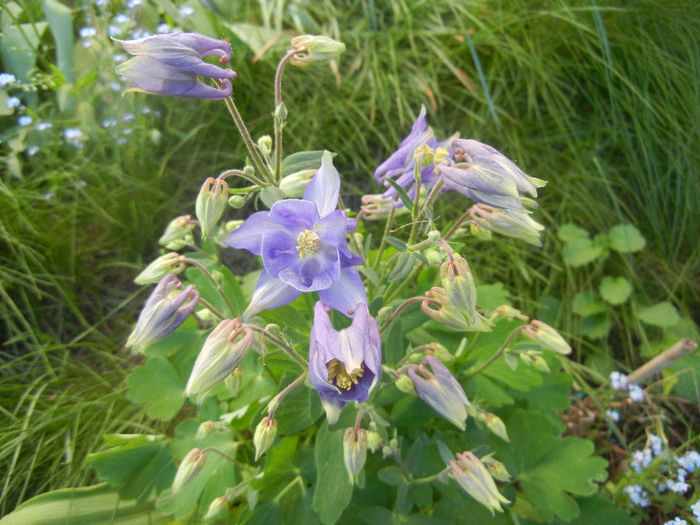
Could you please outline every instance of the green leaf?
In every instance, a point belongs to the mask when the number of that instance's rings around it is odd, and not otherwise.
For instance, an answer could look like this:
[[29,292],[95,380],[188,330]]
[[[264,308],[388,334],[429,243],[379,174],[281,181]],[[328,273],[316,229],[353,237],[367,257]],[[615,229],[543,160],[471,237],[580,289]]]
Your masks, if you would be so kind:
[[[295,434],[307,428],[315,422],[323,413],[323,409],[321,405],[318,393],[313,389],[300,385],[285,396],[279,407],[275,413],[275,417],[278,423],[278,435]],[[280,385],[280,391],[297,377],[288,372],[283,378]]]
[[390,236],[386,236],[385,238],[386,242],[392,246],[396,249],[401,252],[403,252],[407,251],[407,247],[406,243],[399,239]]
[[47,20],[56,45],[56,65],[63,75],[68,83],[73,83],[74,79],[73,68],[73,47],[74,43],[72,17],[72,10],[56,0],[43,0],[42,7]]
[[508,298],[510,294],[501,282],[496,282],[498,283],[486,284],[477,286],[477,305],[487,311],[493,310],[502,305],[512,305]]
[[576,267],[584,265],[593,261],[604,254],[605,250],[603,246],[596,244],[588,238],[575,239],[566,243],[563,249],[563,254],[564,262],[571,266]]
[[680,318],[676,309],[669,301],[663,301],[636,311],[637,317],[642,321],[648,324],[665,328],[675,325],[680,319]]
[[619,225],[612,227],[608,234],[611,248],[620,253],[632,253],[642,250],[646,244],[646,240],[635,226],[628,224],[623,225]]
[[566,242],[574,241],[582,239],[589,239],[589,235],[586,230],[571,223],[566,223],[559,228],[557,232],[557,236],[561,241]]
[[632,291],[632,287],[628,280],[622,277],[603,276],[599,288],[600,294],[604,300],[613,305],[618,305],[627,301]]
[[108,435],[104,435],[107,450],[89,455],[86,462],[97,470],[100,479],[108,482],[112,487],[117,488],[121,496],[128,499],[135,499],[140,503],[145,502],[151,495],[154,489],[158,494],[171,484],[175,474],[175,464],[168,448],[168,443],[165,437],[161,436],[139,435]]
[[409,252],[401,252],[396,263],[387,280],[391,282],[402,280],[408,277],[415,265],[416,261],[415,257]]
[[331,525],[336,522],[351,499],[353,488],[349,481],[349,477],[344,465],[342,440],[345,429],[331,430],[328,425],[324,422],[316,437],[314,452],[317,474],[316,482],[314,487],[313,508],[317,511],[322,522],[327,525]]
[[607,312],[600,313],[585,317],[582,322],[581,329],[581,333],[586,336],[595,339],[600,339],[605,337],[609,332],[611,328],[611,319]]
[[143,404],[147,407],[147,415],[155,419],[167,420],[173,417],[178,412],[185,402],[184,391],[185,384],[169,361],[161,357],[150,357],[144,366],[136,367],[126,379],[127,388],[127,398],[133,402]]
[[413,212],[413,202],[403,187],[402,187],[392,179],[384,178],[382,179],[389,183],[396,191],[399,197],[406,208],[409,212]]
[[317,169],[320,167],[324,150],[316,150],[314,151],[308,151],[296,152],[283,159],[281,163],[281,172],[282,176],[286,176],[296,172],[313,169]]
[[249,23],[242,22],[236,23],[225,24],[228,28],[256,54],[258,54],[272,42],[280,38],[285,36],[285,33],[263,26]]
[[507,426],[511,439],[511,446],[506,446],[496,442],[495,446],[500,448],[495,456],[503,461],[508,471],[515,476],[521,486],[525,497],[534,507],[544,522],[549,523],[556,516],[565,521],[569,521],[577,517],[580,512],[575,499],[569,494],[589,496],[595,493],[598,487],[595,483],[604,481],[607,476],[606,467],[607,463],[603,458],[592,456],[595,447],[591,441],[572,437],[558,438],[564,429],[563,424],[540,413],[518,409],[507,419]]
[[3,12],[2,23],[2,39],[0,39],[0,49],[8,71],[14,74],[22,82],[30,83],[30,71],[35,67],[40,39],[48,26],[47,22],[28,23],[17,25],[11,24],[9,18]]
[[605,498],[596,495],[590,497],[578,498],[577,503],[580,509],[580,515],[575,519],[571,521],[554,520],[553,525],[562,525],[566,523],[569,525],[633,525],[637,522],[629,516],[629,512],[624,509],[616,509],[613,502]]
[[122,499],[116,491],[105,483],[87,487],[62,489],[45,493],[25,501],[12,512],[0,519],[0,525],[54,525],[59,523],[65,525],[111,525],[147,523],[152,524],[167,523],[170,519],[155,510],[153,500],[143,503]]
[[389,465],[379,470],[377,474],[378,478],[384,483],[393,486],[397,486],[406,480],[398,467],[394,465]]
[[581,316],[588,316],[605,312],[607,309],[604,303],[598,300],[594,292],[590,290],[586,290],[579,293],[575,296],[572,302],[572,311]]
[[402,323],[400,318],[393,322],[389,329],[387,334],[383,337],[382,348],[384,360],[386,364],[393,365],[399,361],[404,357],[405,350]]

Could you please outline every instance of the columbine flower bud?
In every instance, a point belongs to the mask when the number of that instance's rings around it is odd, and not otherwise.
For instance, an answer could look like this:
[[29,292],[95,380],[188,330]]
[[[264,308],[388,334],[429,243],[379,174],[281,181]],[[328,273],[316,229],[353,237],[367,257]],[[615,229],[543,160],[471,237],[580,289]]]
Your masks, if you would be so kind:
[[171,488],[171,492],[174,494],[178,492],[190,481],[197,475],[206,462],[206,455],[198,448],[194,448],[187,454],[178,468],[173,482]]
[[475,204],[470,210],[470,215],[473,221],[472,226],[476,226],[485,230],[518,239],[536,246],[542,246],[540,235],[545,227],[532,219],[528,213],[515,210],[495,208],[481,204]]
[[[362,204],[361,208],[361,212],[367,220],[381,220],[386,218],[394,207],[394,200],[390,197],[385,197],[380,194],[370,194],[366,195],[363,195],[361,199]],[[401,210],[406,211],[403,207]]]
[[135,327],[126,343],[126,347],[131,348],[136,352],[142,352],[152,343],[169,335],[187,318],[197,305],[199,298],[199,293],[190,285],[174,297],[169,298],[169,292],[174,287],[180,287],[181,283],[176,276],[169,274],[160,281],[148,299],[138,319]]
[[163,235],[159,238],[158,243],[167,249],[174,250],[179,250],[188,245],[193,244],[192,232],[196,225],[191,219],[191,215],[184,215],[175,218],[168,224]]
[[367,431],[367,447],[370,451],[374,453],[379,449],[382,444],[382,439],[377,431],[371,429]]
[[238,209],[242,208],[245,204],[245,199],[243,196],[239,195],[232,195],[228,200],[228,205],[234,209]]
[[490,413],[485,413],[484,417],[484,421],[488,429],[493,433],[505,441],[510,442],[506,427],[503,421],[499,417],[494,414]]
[[523,332],[524,335],[537,342],[546,348],[554,351],[560,354],[565,355],[571,353],[571,347],[556,330],[544,323],[538,320],[532,320]]
[[265,155],[269,155],[272,149],[272,138],[268,135],[263,135],[258,139],[257,144],[257,148]]
[[[433,356],[427,355],[419,366],[414,365],[408,369],[407,374],[411,380],[416,392],[421,399],[449,421],[462,430],[466,428],[465,424],[467,417],[466,406],[469,402],[461,386],[445,365],[439,360]],[[430,365],[432,372],[427,368],[426,364]]]
[[485,465],[472,452],[457,453],[457,460],[450,460],[451,474],[457,482],[466,492],[480,503],[488,508],[493,516],[494,510],[502,512],[501,503],[509,503],[509,500],[500,494],[491,475]]
[[404,375],[400,375],[395,382],[395,386],[402,392],[408,394],[416,394],[416,391],[413,385],[412,381],[408,376]]
[[197,432],[194,439],[201,439],[207,436],[213,432],[219,431],[223,431],[227,429],[227,425],[225,423],[218,421],[205,421],[198,426]]
[[270,448],[276,436],[278,424],[274,418],[264,417],[257,426],[254,433],[253,442],[255,450],[255,461]]
[[427,345],[430,353],[443,362],[448,362],[453,360],[456,358],[441,344],[436,342],[432,342]]
[[240,392],[242,380],[242,371],[240,367],[236,367],[224,380],[225,387],[232,397],[237,397]]
[[175,252],[172,252],[159,257],[148,265],[134,280],[135,283],[140,285],[153,284],[158,282],[165,276],[169,274],[178,274],[184,270],[185,264],[181,262],[179,254]]
[[476,238],[480,240],[487,241],[492,241],[492,233],[488,230],[481,226],[473,222],[469,223],[469,230],[471,235]]
[[528,317],[523,315],[520,310],[508,305],[501,305],[492,311],[490,318],[492,321],[498,319],[504,318],[509,320],[518,319],[525,321],[527,321]]
[[297,198],[302,196],[309,182],[317,170],[313,169],[303,170],[289,174],[281,179],[279,186],[279,188],[283,191],[287,198]]
[[228,508],[228,500],[225,495],[214,499],[210,504],[208,508],[207,512],[202,519],[206,521],[214,517],[224,510]]
[[221,217],[228,203],[229,191],[229,187],[225,180],[208,177],[202,186],[196,201],[196,214],[199,221],[202,232],[202,236],[206,238]]
[[344,462],[350,479],[350,483],[354,485],[366,461],[368,440],[366,429],[361,429],[348,428],[345,433],[343,442]]
[[481,459],[484,464],[493,478],[499,481],[506,482],[510,481],[511,477],[504,465],[499,461],[494,459],[491,454],[485,456]]
[[254,340],[254,333],[251,328],[242,326],[240,319],[222,320],[207,338],[196,360],[185,390],[187,396],[207,391],[230,374],[238,366],[249,350]]
[[291,64],[297,66],[305,66],[316,63],[322,63],[327,62],[336,58],[345,51],[346,47],[344,43],[337,41],[325,36],[307,35],[301,35],[291,39],[291,45],[294,50],[299,51],[290,60]]
[[533,367],[537,370],[547,373],[550,371],[548,366],[545,360],[536,352],[521,352],[520,355],[521,359],[528,365]]

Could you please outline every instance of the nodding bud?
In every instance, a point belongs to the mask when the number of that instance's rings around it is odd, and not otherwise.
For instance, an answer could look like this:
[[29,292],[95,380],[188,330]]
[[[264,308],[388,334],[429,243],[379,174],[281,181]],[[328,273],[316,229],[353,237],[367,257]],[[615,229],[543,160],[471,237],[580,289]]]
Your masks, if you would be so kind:
[[268,135],[263,135],[258,139],[257,144],[257,148],[265,155],[269,155],[272,150],[272,138]]
[[367,431],[367,447],[370,451],[374,453],[381,447],[383,443],[381,437],[377,431],[371,429]]
[[201,188],[196,201],[196,214],[200,224],[203,238],[206,238],[213,229],[225,210],[228,203],[229,195],[229,187],[225,180],[218,178],[216,179],[209,177],[205,181]]
[[276,436],[278,424],[274,418],[264,417],[256,427],[253,438],[253,443],[255,450],[255,461],[270,448]]
[[207,436],[213,432],[221,431],[225,431],[229,428],[225,423],[218,421],[205,421],[198,426],[197,432],[194,439],[201,439]]
[[416,394],[416,391],[411,380],[408,376],[404,375],[400,375],[395,382],[395,386],[402,392],[408,394]]
[[302,196],[309,182],[317,170],[313,169],[309,169],[307,170],[303,170],[292,173],[284,177],[280,181],[279,188],[283,191],[287,198],[297,198]]
[[549,373],[550,371],[548,366],[545,360],[540,356],[538,352],[527,351],[519,353],[521,358],[527,365],[534,367],[537,371],[538,370],[542,372]]
[[[449,421],[462,430],[465,430],[467,415],[466,408],[469,402],[460,384],[445,365],[434,356],[429,355],[424,357],[421,365],[414,365],[408,369],[407,374],[413,384],[415,391],[422,400]],[[432,372],[425,366],[430,365]]]
[[251,327],[244,327],[239,319],[227,320],[222,320],[207,338],[196,360],[185,390],[187,396],[207,391],[233,372],[246,355],[254,340],[254,333]]
[[467,451],[466,452],[457,454],[457,460],[450,460],[450,473],[461,487],[471,496],[484,506],[486,506],[493,515],[495,510],[502,512],[501,503],[510,503],[498,490],[492,476],[484,463],[471,452]]
[[469,227],[470,234],[474,237],[480,240],[487,241],[492,241],[492,235],[491,231],[473,222],[470,222]]
[[559,354],[566,355],[571,353],[571,347],[558,332],[548,325],[538,320],[532,320],[522,333],[546,348],[554,351]]
[[505,441],[510,442],[506,427],[502,420],[497,416],[495,414],[489,413],[475,407],[467,406],[467,413],[476,420],[485,424],[489,431],[490,431]]
[[175,275],[181,273],[185,268],[185,264],[183,263],[179,254],[175,252],[162,255],[153,261],[134,279],[135,283],[140,285],[153,284],[158,282],[164,277],[169,274]]
[[196,225],[196,222],[191,220],[191,215],[183,215],[171,220],[167,226],[163,235],[159,238],[158,243],[167,249],[172,250],[179,250],[194,243],[193,239],[192,232]]
[[174,494],[178,492],[197,475],[206,462],[206,455],[198,448],[194,448],[187,454],[178,468],[173,482],[171,488],[171,492]]
[[345,44],[325,36],[309,35],[299,35],[291,40],[292,49],[298,51],[290,60],[291,64],[302,67],[317,63],[325,63],[337,58],[346,48]]
[[504,465],[499,461],[494,459],[491,454],[485,456],[481,459],[484,464],[493,478],[499,481],[506,482],[510,481],[511,477]]
[[545,227],[533,220],[527,212],[507,209],[500,209],[481,204],[476,204],[468,211],[473,222],[472,225],[488,231],[518,239],[536,246],[541,246],[542,244],[540,236]]
[[[362,196],[361,201],[362,202],[361,211],[364,217],[368,220],[381,220],[386,218],[390,215],[391,210],[395,208],[394,201],[391,197],[385,197],[380,194],[368,194]],[[404,212],[408,211],[404,208],[397,208],[396,213]]]
[[181,283],[176,276],[169,274],[160,281],[149,297],[138,319],[135,327],[126,343],[126,347],[131,348],[136,352],[143,352],[152,343],[169,335],[178,328],[197,306],[199,299],[199,294],[191,284],[171,299],[170,294],[171,289],[180,287]]
[[206,521],[214,517],[224,510],[228,508],[228,500],[226,496],[221,496],[214,499],[210,504],[208,508],[207,512],[202,519]]
[[241,209],[245,204],[245,199],[243,196],[239,195],[232,195],[228,200],[228,205],[231,207],[235,209]]
[[367,435],[367,431],[363,429],[348,428],[345,433],[343,443],[344,462],[349,475],[350,483],[354,485],[357,482],[357,478],[363,467],[366,461],[368,441]]

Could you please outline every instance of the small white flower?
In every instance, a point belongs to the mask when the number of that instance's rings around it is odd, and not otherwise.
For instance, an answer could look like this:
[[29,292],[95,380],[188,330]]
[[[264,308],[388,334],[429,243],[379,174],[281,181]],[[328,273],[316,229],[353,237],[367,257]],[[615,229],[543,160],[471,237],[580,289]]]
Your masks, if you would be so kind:
[[629,396],[632,401],[636,402],[640,402],[644,401],[645,396],[643,391],[640,386],[632,383],[629,387]]
[[171,30],[171,26],[167,23],[160,23],[156,28],[156,32],[160,34],[169,33]]
[[93,27],[83,27],[79,30],[79,37],[85,39],[93,37],[97,34],[97,30]]
[[112,24],[110,24],[107,31],[109,36],[113,37],[117,36],[121,34],[122,30],[119,26]]
[[118,13],[114,18],[113,21],[117,24],[122,25],[127,23],[131,21],[131,19],[126,15],[122,13]]
[[186,18],[194,14],[194,8],[190,6],[183,6],[179,8],[178,13],[181,18]]
[[26,149],[27,156],[33,156],[39,151],[39,147],[37,146],[31,146]]

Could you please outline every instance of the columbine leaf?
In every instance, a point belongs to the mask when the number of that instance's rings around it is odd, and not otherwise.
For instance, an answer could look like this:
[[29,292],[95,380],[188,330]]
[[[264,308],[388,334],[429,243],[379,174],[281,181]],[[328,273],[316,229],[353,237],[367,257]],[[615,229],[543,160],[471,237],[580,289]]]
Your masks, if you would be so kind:
[[388,282],[392,282],[404,279],[409,275],[415,266],[416,260],[414,256],[409,252],[401,252],[395,265],[387,280]]
[[148,416],[156,419],[167,420],[173,417],[183,405],[185,400],[184,393],[185,382],[167,359],[160,357],[150,357],[145,366],[136,367],[127,378],[127,398],[133,402],[146,405]]
[[107,450],[89,455],[87,459],[88,464],[97,470],[100,479],[108,482],[112,487],[117,488],[122,497],[128,499],[135,499],[140,503],[145,502],[149,497],[154,489],[159,493],[170,485],[175,475],[175,465],[168,448],[168,443],[164,436],[130,435],[105,435]]
[[[281,163],[281,173],[283,177],[303,170],[317,169],[320,167],[324,150],[315,150],[313,151],[306,151],[296,152],[283,159]],[[336,156],[333,152],[331,155]]]
[[635,226],[628,224],[624,225],[618,225],[610,229],[609,234],[608,233],[611,248],[621,253],[632,253],[640,250],[644,248],[646,244],[646,240]]
[[322,522],[328,525],[335,523],[351,499],[353,488],[350,484],[348,474],[344,466],[342,441],[344,429],[332,430],[324,423],[316,436],[315,449],[315,458],[317,477],[314,489],[313,508],[317,511]]
[[655,326],[666,327],[672,326],[680,320],[678,313],[674,306],[669,301],[663,301],[648,307],[640,309],[636,313],[637,317],[644,322]]
[[627,301],[632,291],[632,287],[628,280],[622,277],[604,276],[601,281],[599,291],[604,300],[613,305],[618,305]]
[[566,243],[563,250],[563,254],[564,262],[569,265],[575,267],[581,266],[591,262],[605,254],[605,250],[603,246],[594,242],[587,238],[579,238]]
[[477,300],[478,306],[488,311],[493,310],[502,305],[512,305],[508,298],[510,294],[501,282],[491,284],[479,285],[477,287]]
[[413,202],[403,187],[402,187],[392,179],[382,178],[387,182],[395,189],[402,202],[408,211],[411,212],[413,211]]

